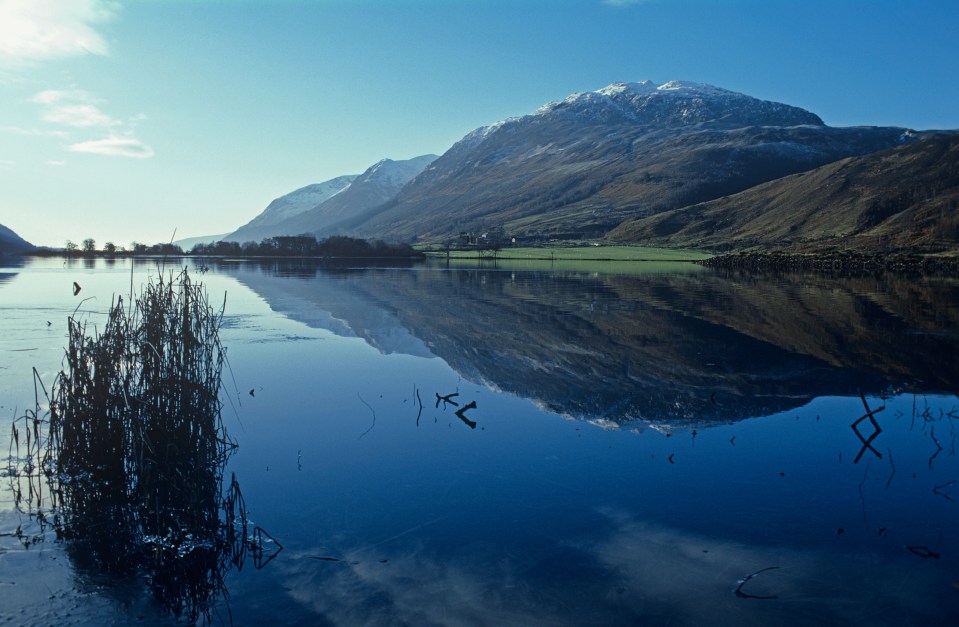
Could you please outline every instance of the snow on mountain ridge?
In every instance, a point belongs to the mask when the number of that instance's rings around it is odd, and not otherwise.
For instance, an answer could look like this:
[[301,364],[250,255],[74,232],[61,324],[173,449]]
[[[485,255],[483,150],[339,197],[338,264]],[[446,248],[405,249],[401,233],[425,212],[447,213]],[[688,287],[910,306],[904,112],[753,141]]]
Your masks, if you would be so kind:
[[[436,159],[437,155],[430,154],[412,158],[408,160],[398,161],[386,158],[379,161],[358,177],[358,181],[380,184],[392,188],[399,188],[420,173],[426,167]],[[390,194],[396,193],[393,189]]]
[[549,102],[527,115],[507,118],[476,129],[464,137],[458,144],[465,149],[476,145],[503,129],[534,122],[548,116],[565,116],[579,121],[607,123],[622,122],[678,128],[709,122],[733,126],[796,126],[810,124],[822,127],[823,121],[816,115],[797,107],[781,103],[762,100],[737,92],[707,84],[688,81],[674,80],[659,84],[649,80],[637,82],[617,82],[597,90],[574,93],[561,100]]
[[249,224],[255,226],[266,224],[273,224],[308,210],[340,193],[349,187],[358,175],[344,175],[321,183],[308,185],[273,200],[265,210]]
[[349,188],[358,175],[345,175],[319,183],[304,186],[273,200],[266,209],[244,225],[223,239],[230,241],[258,241],[272,234],[272,228],[303,213],[343,192]]

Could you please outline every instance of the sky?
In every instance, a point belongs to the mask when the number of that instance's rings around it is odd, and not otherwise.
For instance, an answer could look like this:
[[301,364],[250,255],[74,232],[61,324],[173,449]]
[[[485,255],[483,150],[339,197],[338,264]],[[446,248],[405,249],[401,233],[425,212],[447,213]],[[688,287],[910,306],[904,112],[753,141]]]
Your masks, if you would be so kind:
[[470,130],[509,117],[530,113],[545,103],[620,81],[695,81],[809,109],[831,126],[887,125],[921,129],[959,129],[959,1],[639,0],[0,0],[0,222],[32,243],[57,247],[89,238],[122,246],[231,232],[257,215],[275,198],[306,185],[361,171],[383,158],[404,159],[428,153],[441,154]]

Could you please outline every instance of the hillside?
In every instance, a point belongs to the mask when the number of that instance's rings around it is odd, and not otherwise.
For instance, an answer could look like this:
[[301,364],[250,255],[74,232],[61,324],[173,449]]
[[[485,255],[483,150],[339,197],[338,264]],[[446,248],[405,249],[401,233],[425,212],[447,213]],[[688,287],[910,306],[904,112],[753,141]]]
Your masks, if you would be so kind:
[[959,251],[959,133],[925,135],[916,142],[861,157],[843,159],[811,171],[778,179],[727,197],[625,222],[609,234],[609,240],[720,251],[751,248],[804,252],[837,250],[934,252]]
[[312,233],[322,237],[341,233],[338,225],[372,208],[379,206],[395,197],[400,190],[438,157],[428,154],[405,160],[382,159],[354,179],[350,185],[341,192],[290,218],[279,222],[270,227],[271,235],[295,235],[305,233]]
[[911,141],[915,135],[905,129],[869,127],[837,128],[825,126],[816,115],[793,106],[765,101],[708,85],[678,82],[657,85],[646,83],[618,83],[594,92],[579,93],[544,106],[532,114],[495,123],[472,132],[435,161],[391,201],[337,225],[340,231],[353,236],[440,242],[461,231],[479,232],[496,226],[521,239],[601,237],[624,221],[726,196],[787,175],[808,170],[846,157],[862,155]]
[[221,239],[236,242],[254,241],[258,242],[264,238],[280,234],[289,234],[276,228],[279,224],[309,210],[349,188],[358,175],[344,175],[321,183],[308,185],[273,200],[262,213],[240,228]]
[[0,255],[15,254],[31,250],[35,247],[20,237],[12,230],[0,224]]

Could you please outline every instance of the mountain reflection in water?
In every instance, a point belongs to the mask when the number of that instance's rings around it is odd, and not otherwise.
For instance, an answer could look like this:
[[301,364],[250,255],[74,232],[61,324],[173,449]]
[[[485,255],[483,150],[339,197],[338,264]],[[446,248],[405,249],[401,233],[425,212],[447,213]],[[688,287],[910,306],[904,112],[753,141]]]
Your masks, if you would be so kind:
[[276,311],[292,319],[345,336],[359,336],[382,352],[440,357],[464,377],[533,401],[552,411],[582,419],[679,425],[727,423],[801,406],[818,396],[922,392],[956,392],[959,386],[959,282],[950,279],[834,278],[804,275],[761,277],[700,271],[623,275],[525,270],[415,268],[411,269],[333,269],[302,263],[220,264],[218,268],[253,289]]
[[[195,554],[230,568],[205,570],[223,583],[182,607],[224,622],[335,625],[812,625],[816,624],[959,625],[957,514],[959,510],[959,398],[956,394],[956,280],[725,275],[688,265],[630,275],[543,269],[330,268],[304,263],[201,262],[212,269],[201,278],[215,302],[225,294],[224,346],[229,348],[229,376],[222,391],[226,425],[240,446],[222,470],[241,478],[252,525],[265,527],[285,547],[264,569],[240,568],[218,551]],[[18,509],[6,486],[13,477],[9,463],[27,463],[13,452],[0,475],[0,620],[16,624],[169,624],[176,619],[149,586],[174,571],[145,564],[136,576],[103,577],[99,563],[74,542],[23,543],[40,522]],[[0,406],[10,420],[34,395],[30,368],[56,373],[63,358],[63,319],[76,310],[99,329],[112,296],[129,290],[131,273],[148,279],[159,271],[155,262],[86,265],[31,259],[0,285]],[[108,522],[96,494],[79,493],[92,526]],[[10,422],[0,430],[0,452],[11,445]],[[600,430],[552,412],[600,424]],[[106,494],[115,484],[95,483]]]

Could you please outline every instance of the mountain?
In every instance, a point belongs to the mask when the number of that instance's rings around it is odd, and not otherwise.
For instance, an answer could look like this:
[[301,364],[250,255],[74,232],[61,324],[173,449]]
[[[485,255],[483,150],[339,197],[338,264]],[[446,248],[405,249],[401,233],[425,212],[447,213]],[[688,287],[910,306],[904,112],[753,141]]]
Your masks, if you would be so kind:
[[31,244],[17,235],[14,231],[0,224],[0,255],[16,254],[34,249],[35,247]]
[[436,160],[388,202],[337,224],[340,232],[354,236],[439,242],[461,231],[479,231],[498,226],[519,239],[600,237],[627,220],[718,198],[788,175],[804,171],[847,157],[866,154],[912,141],[916,135],[907,129],[878,127],[835,128],[826,126],[818,116],[797,107],[762,100],[709,85],[676,81],[658,85],[648,82],[617,83],[596,91],[574,94],[560,101],[549,103],[530,115],[504,120],[471,132]]
[[178,246],[183,250],[189,252],[196,244],[210,244],[218,241],[222,241],[231,234],[221,234],[202,236],[192,237],[174,241],[173,244]]
[[283,233],[276,231],[275,227],[286,220],[311,209],[349,188],[358,175],[344,175],[321,183],[308,185],[273,200],[264,211],[248,223],[222,239],[240,242],[251,241],[258,242],[264,238]]
[[778,179],[720,199],[625,222],[610,233],[608,239],[674,247],[704,248],[718,251],[756,247],[807,252],[846,249],[871,252],[905,251],[916,252],[937,252],[959,249],[959,133],[928,134],[911,143],[868,155],[840,160],[807,172]]
[[423,171],[438,156],[430,154],[405,160],[382,159],[353,180],[352,184],[341,192],[309,209],[271,226],[273,234],[290,235],[305,233],[315,233],[321,237],[339,233],[338,225],[390,200],[408,183]]

